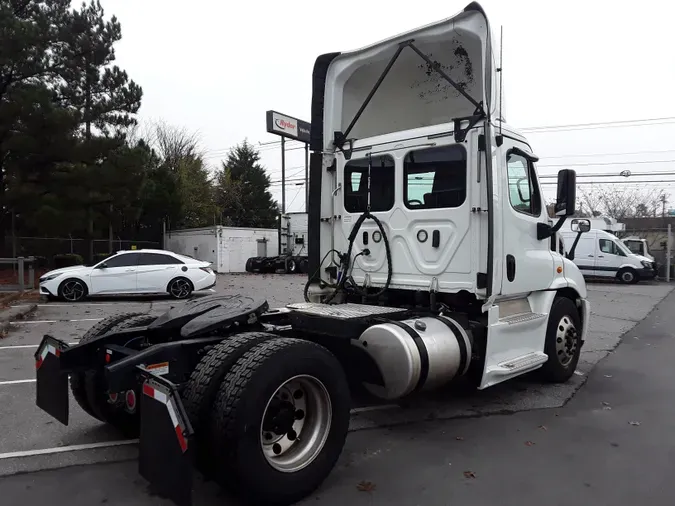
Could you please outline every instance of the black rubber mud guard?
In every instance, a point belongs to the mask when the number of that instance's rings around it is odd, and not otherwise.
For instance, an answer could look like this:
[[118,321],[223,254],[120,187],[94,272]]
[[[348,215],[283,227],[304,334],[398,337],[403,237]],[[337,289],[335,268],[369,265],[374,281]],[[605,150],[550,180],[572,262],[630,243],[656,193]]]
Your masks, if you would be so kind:
[[169,381],[146,371],[139,367],[138,369],[144,378],[140,410],[141,416],[141,424],[139,444],[139,472],[151,485],[154,491],[172,501],[179,506],[192,506],[193,446],[192,442],[193,431],[175,385]]
[[62,371],[60,361],[61,354],[69,347],[66,343],[45,334],[35,353],[36,379],[36,405],[63,424],[68,425],[69,419],[68,373]]

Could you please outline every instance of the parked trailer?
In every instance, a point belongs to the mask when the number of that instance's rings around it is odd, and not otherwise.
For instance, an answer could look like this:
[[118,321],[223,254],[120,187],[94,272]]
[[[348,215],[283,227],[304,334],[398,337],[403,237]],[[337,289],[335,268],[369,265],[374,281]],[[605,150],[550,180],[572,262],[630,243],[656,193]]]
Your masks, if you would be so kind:
[[255,272],[270,273],[280,271],[287,273],[308,273],[308,213],[286,213],[279,216],[279,236],[280,254],[276,256],[258,256],[247,259],[246,272]]
[[559,171],[555,225],[546,215],[532,147],[520,133],[497,120],[499,90],[493,41],[485,13],[476,2],[451,18],[384,41],[358,51],[320,55],[314,67],[309,222],[309,272],[304,301],[271,311],[263,297],[217,296],[190,301],[158,317],[138,313],[112,316],[93,327],[76,346],[46,335],[36,353],[38,406],[62,422],[68,424],[68,377],[73,398],[85,411],[130,436],[139,435],[139,471],[154,488],[180,505],[190,505],[193,467],[236,494],[244,503],[286,505],[310,495],[332,470],[343,448],[349,424],[350,384],[359,382],[374,396],[392,402],[463,379],[482,389],[535,370],[544,381],[564,382],[574,374],[591,315],[583,276],[573,262],[559,252],[557,232],[575,208],[575,172]]

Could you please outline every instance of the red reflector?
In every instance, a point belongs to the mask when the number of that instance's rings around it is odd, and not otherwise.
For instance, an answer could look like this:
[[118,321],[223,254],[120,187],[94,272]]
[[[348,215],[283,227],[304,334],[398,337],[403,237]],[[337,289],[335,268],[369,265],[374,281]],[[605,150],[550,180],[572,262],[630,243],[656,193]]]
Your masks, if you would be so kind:
[[187,441],[184,436],[181,428],[180,425],[176,426],[175,430],[180,446],[183,453],[188,450],[187,449]]
[[110,354],[106,354],[105,361],[106,363],[110,363],[111,359],[111,355]]
[[144,384],[143,387],[143,394],[154,398],[154,389],[150,386],[146,384]]
[[41,360],[40,358],[39,360],[37,360],[35,365],[36,369],[36,370],[40,368],[43,362],[42,358]]
[[61,352],[60,349],[55,349],[55,353],[56,357],[60,357]]

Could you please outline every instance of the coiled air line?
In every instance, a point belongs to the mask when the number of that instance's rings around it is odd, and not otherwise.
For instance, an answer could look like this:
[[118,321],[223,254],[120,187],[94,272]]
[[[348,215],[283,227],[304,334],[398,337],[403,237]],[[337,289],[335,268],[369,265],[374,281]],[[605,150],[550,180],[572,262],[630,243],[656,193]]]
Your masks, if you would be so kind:
[[[393,270],[390,246],[387,235],[381,222],[378,218],[371,213],[371,184],[372,154],[368,153],[367,192],[367,204],[366,211],[359,216],[352,229],[348,238],[348,247],[347,251],[344,255],[340,255],[340,266],[337,276],[337,282],[334,286],[334,290],[323,302],[328,303],[332,301],[340,291],[345,289],[347,281],[351,289],[359,295],[368,299],[372,299],[380,297],[390,286]],[[350,271],[351,259],[351,255],[356,237],[362,225],[368,219],[372,219],[377,226],[382,236],[387,260],[387,278],[384,286],[376,292],[370,293],[358,287],[354,281]],[[308,289],[315,275],[309,278],[304,290],[305,300],[308,301]],[[358,256],[362,254],[368,255],[370,250],[366,249],[354,258],[354,262]],[[329,286],[333,286],[327,283],[325,284]],[[319,274],[319,280],[322,281]],[[321,263],[322,264],[328,254]],[[321,268],[320,264],[319,272]]]

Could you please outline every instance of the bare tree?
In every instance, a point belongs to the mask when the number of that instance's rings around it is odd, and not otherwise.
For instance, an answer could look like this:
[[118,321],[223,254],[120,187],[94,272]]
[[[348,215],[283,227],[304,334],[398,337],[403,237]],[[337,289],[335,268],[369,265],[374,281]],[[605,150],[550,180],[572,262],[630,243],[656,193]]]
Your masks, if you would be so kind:
[[664,206],[670,196],[661,189],[653,188],[630,187],[614,184],[607,184],[602,186],[594,186],[589,190],[581,189],[579,197],[580,213],[587,216],[607,216],[620,221],[627,218],[640,218],[662,216]]
[[185,160],[203,160],[204,154],[200,144],[200,135],[196,132],[189,132],[186,128],[169,125],[163,121],[158,121],[153,127],[150,142],[155,148],[159,156],[170,168],[175,169]]

